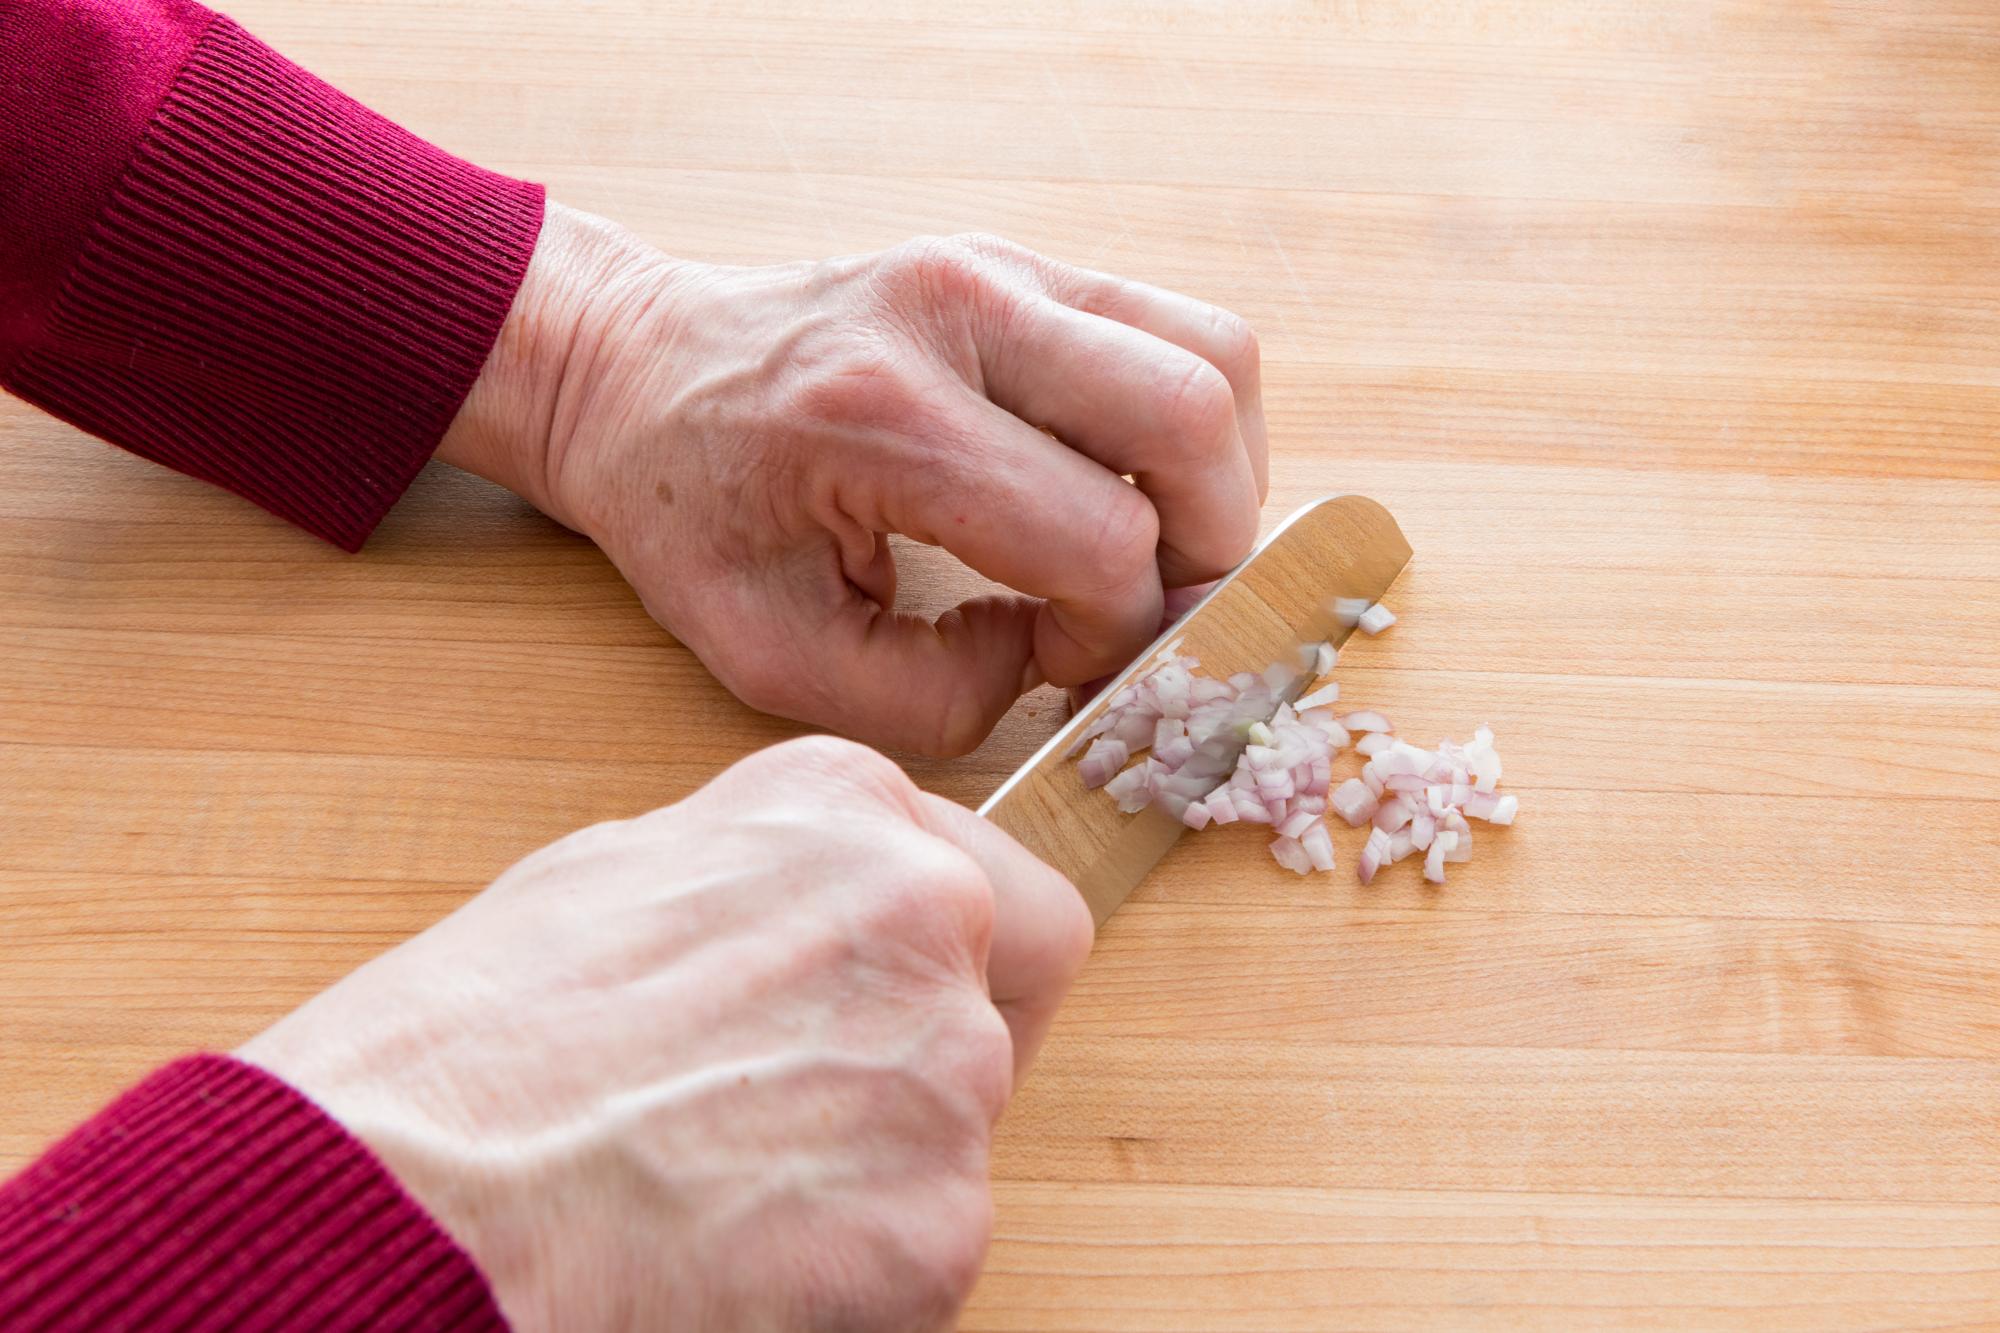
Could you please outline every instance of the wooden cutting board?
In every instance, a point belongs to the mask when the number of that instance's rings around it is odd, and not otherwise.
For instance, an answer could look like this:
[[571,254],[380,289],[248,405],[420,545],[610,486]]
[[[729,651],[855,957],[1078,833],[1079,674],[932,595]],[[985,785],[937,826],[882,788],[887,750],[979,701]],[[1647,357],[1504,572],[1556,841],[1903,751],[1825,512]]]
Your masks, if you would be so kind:
[[[1344,652],[1344,703],[1379,705],[1420,741],[1492,723],[1523,813],[1436,891],[1399,865],[1372,886],[1280,871],[1250,829],[1187,838],[1110,924],[995,1146],[996,1239],[967,1329],[1842,1328],[2000,1324],[2000,326],[2000,11],[1985,2],[1093,5],[809,1],[784,8],[543,0],[245,0],[234,13],[295,57],[416,129],[691,255],[747,262],[883,246],[912,233],[980,229],[1227,303],[1260,328],[1273,442],[1271,518],[1332,490],[1383,500],[1418,552],[1394,595],[1401,624]],[[150,1065],[193,1046],[228,1047],[352,966],[439,916],[528,849],[582,824],[664,803],[787,728],[738,708],[644,614],[596,553],[487,487],[433,468],[358,559],[319,548],[246,506],[0,405],[0,1161],[9,1170]],[[1039,693],[968,761],[911,766],[935,790],[975,804],[1059,723],[1060,701]],[[921,550],[906,561],[920,601],[954,601],[964,579]]]

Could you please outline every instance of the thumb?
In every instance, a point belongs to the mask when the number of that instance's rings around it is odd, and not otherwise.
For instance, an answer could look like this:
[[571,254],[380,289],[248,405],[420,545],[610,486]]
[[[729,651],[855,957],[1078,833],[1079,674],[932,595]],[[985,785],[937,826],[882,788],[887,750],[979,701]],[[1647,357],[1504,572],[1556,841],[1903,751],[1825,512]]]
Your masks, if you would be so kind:
[[954,844],[976,861],[986,873],[994,894],[994,921],[987,967],[988,992],[1013,1034],[1016,1085],[1032,1061],[1061,1002],[1091,948],[1094,930],[1091,914],[1080,894],[1068,880],[1032,855],[1007,833],[961,806],[933,794],[919,792],[916,812],[919,821],[929,832]]
[[1041,683],[1034,669],[1034,633],[1039,601],[1012,594],[970,599],[932,621],[855,597],[828,625],[818,668],[839,706],[838,717],[808,719],[865,736],[877,744],[947,757],[965,754],[981,743],[1021,694]]

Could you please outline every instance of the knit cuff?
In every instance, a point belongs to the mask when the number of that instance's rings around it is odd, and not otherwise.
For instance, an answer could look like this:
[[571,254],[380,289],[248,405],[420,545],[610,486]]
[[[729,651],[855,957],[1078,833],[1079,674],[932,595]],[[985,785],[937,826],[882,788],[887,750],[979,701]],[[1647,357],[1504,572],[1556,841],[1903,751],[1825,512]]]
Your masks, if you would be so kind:
[[505,1324],[476,1265],[402,1189],[370,1150],[289,1086],[253,1065],[204,1054],[162,1068],[72,1133],[0,1191],[0,1328],[35,1333],[53,1331],[245,1329],[268,1330],[505,1330]]
[[63,418],[135,452],[224,487],[348,550],[357,549],[427,461],[475,381],[520,285],[543,220],[543,189],[472,166],[410,135],[279,56],[224,17],[210,22],[166,93],[65,279],[45,336],[8,369],[11,388]]

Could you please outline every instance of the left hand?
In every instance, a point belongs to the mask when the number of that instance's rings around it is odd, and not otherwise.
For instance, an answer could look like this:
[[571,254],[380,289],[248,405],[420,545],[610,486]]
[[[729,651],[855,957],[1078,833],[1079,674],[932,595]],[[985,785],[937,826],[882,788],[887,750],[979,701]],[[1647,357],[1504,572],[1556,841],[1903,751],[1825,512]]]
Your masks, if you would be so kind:
[[[555,206],[499,343],[439,456],[501,482],[603,547],[652,613],[748,704],[878,744],[942,755],[972,750],[1022,692],[1044,681],[1073,686],[1121,667],[1156,634],[1164,590],[1220,576],[1250,551],[1267,482],[1256,338],[1239,317],[1174,293],[1069,266],[988,236],[917,240],[878,254],[755,269],[676,261],[605,222]],[[934,622],[898,611],[890,532],[942,547],[1016,594],[974,598]]]

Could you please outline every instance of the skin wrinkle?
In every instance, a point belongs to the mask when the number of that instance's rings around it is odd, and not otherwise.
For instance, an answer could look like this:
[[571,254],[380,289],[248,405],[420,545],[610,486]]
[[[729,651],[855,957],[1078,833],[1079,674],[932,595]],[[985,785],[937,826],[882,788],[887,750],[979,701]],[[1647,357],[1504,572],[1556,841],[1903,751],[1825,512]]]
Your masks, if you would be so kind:
[[641,326],[672,285],[653,281],[669,270],[663,262],[607,282],[606,313],[602,321],[579,321],[578,333],[563,341],[562,360],[556,371],[543,469],[550,496],[565,494],[565,469],[573,455],[578,429],[591,406],[587,396],[601,381],[595,372],[610,348]]
[[[864,602],[864,609],[873,614],[893,607],[897,595],[898,572],[893,553],[885,537],[856,526],[852,537],[858,552],[852,559],[843,549],[840,573]],[[859,553],[864,544],[866,553]]]

